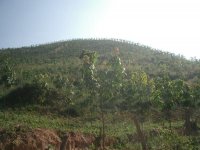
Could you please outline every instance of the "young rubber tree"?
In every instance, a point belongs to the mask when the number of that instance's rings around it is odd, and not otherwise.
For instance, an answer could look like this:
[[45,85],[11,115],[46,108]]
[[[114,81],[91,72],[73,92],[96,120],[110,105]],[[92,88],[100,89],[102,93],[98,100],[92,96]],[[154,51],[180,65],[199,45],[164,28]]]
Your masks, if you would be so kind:
[[[121,91],[123,87],[125,76],[126,78],[125,68],[124,68],[121,60],[118,53],[119,53],[119,49],[118,48],[116,53],[116,49],[114,49],[114,55],[112,55],[111,59],[108,60],[107,65],[105,65],[103,70],[99,71],[99,81],[103,88],[101,88],[102,97],[106,97],[101,99],[104,99],[104,103],[107,103],[112,102],[113,105],[117,104],[117,101],[122,94],[121,95]],[[108,105],[107,105],[108,107],[110,106]]]
[[13,68],[13,65],[12,67],[6,59],[3,63],[3,65],[0,70],[1,74],[0,79],[0,84],[2,84],[7,88],[11,87],[12,86],[16,83],[16,74]]
[[[107,65],[104,65],[104,69],[100,71],[99,70],[97,74],[95,68],[96,53],[94,52],[87,51],[83,51],[80,57],[82,59],[83,63],[82,69],[83,77],[83,81],[85,88],[87,91],[86,97],[91,100],[98,99],[98,107],[100,110],[100,116],[102,124],[101,132],[102,144],[102,149],[105,149],[105,119],[106,107],[110,107],[110,103],[115,104],[115,102],[119,97],[121,93],[120,91],[122,87],[123,83],[123,79],[125,75],[125,70],[122,64],[121,60],[119,56],[119,49],[115,48],[114,50],[114,54],[111,58],[111,59],[107,61]],[[92,102],[89,103],[92,104]]]
[[161,104],[161,109],[164,115],[166,120],[168,120],[170,128],[171,130],[171,124],[172,110],[175,108],[176,104],[173,93],[174,83],[169,79],[170,78],[166,75],[161,78],[160,77],[156,79],[156,90],[159,91],[159,100]]
[[102,130],[103,138],[105,135],[105,119],[104,114],[106,113],[106,109],[114,110],[114,108],[117,108],[117,105],[122,98],[122,92],[125,76],[126,76],[125,69],[119,56],[119,50],[120,49],[116,48],[113,50],[113,54],[111,58],[107,61],[106,65],[104,65],[104,69],[100,71],[99,72],[99,82],[101,86],[100,91],[100,104],[101,116],[103,123]]
[[[197,113],[198,114],[199,114],[200,108],[200,84],[198,81],[197,84],[193,85],[192,88],[193,102],[194,102],[195,110]],[[200,119],[200,116],[198,115],[196,116],[195,117],[196,122],[199,122],[196,120]]]
[[184,113],[184,132],[186,135],[190,135],[193,131],[196,132],[197,130],[197,126],[196,122],[192,122],[191,117],[192,119],[192,115],[198,105],[199,93],[199,87],[200,86],[196,85],[192,87],[188,85],[188,84],[181,80],[177,81],[180,83],[178,85],[179,87],[180,88],[175,91],[179,91],[180,94],[178,104],[179,102],[180,107],[183,109]]
[[193,88],[187,83],[180,79],[176,79],[171,81],[171,89],[172,87],[171,94],[171,98],[174,106],[178,107],[179,106],[184,112],[184,131],[186,135],[190,135],[193,130],[196,131],[197,127],[197,125],[193,122],[191,120],[192,114],[194,111],[197,105],[197,102],[196,104],[199,95],[198,86],[194,86]]
[[[86,50],[82,51],[81,56],[80,54],[80,58],[82,61],[82,72],[83,90],[85,95],[84,95],[86,98],[84,102],[84,105],[89,106],[90,114],[92,118],[92,111],[94,107],[94,105],[96,105],[94,100],[97,99],[98,90],[100,85],[99,84],[96,77],[96,70],[95,65],[97,57],[97,56],[96,52],[88,51],[84,51]],[[91,123],[92,125],[92,122]]]
[[124,105],[125,103],[127,109],[132,113],[132,117],[135,125],[136,126],[136,130],[141,143],[142,147],[143,150],[147,150],[148,148],[147,144],[147,140],[142,131],[140,123],[139,118],[143,118],[143,120],[146,113],[147,115],[152,105],[154,98],[154,92],[155,88],[154,81],[148,77],[146,73],[143,71],[136,71],[138,72],[134,72],[129,80],[127,80],[126,89],[126,98],[124,102]]
[[148,77],[146,73],[143,71],[139,71],[132,74],[131,83],[131,87],[133,95],[132,94],[133,98],[132,98],[134,102],[133,105],[132,103],[134,110],[141,116],[137,116],[141,119],[139,120],[142,121],[144,120],[146,115],[148,115],[152,104],[152,98],[155,86],[154,85],[154,81]]

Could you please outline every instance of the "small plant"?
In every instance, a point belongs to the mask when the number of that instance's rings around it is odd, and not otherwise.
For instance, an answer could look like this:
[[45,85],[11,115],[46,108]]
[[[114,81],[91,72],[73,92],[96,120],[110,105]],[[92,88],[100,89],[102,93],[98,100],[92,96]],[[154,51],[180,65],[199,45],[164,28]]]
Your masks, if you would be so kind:
[[0,84],[2,84],[6,87],[8,88],[12,86],[13,85],[15,85],[16,81],[16,74],[13,68],[8,62],[9,61],[5,61],[4,64],[4,65],[0,70],[1,74],[0,79]]

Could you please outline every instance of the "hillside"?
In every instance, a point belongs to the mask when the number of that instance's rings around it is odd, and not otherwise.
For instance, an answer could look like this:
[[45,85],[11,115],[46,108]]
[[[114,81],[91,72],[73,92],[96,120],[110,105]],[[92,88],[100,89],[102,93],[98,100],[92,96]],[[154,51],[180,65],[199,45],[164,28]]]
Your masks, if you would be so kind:
[[[37,128],[54,129],[53,133],[62,132],[71,132],[72,130],[75,135],[90,134],[93,139],[99,139],[105,150],[106,140],[115,141],[114,147],[109,144],[113,149],[146,149],[182,149],[199,148],[200,137],[199,128],[200,119],[199,115],[200,107],[200,60],[188,60],[181,56],[155,49],[139,44],[117,39],[77,39],[27,47],[0,50],[0,126],[7,131],[1,131],[5,136],[9,133],[9,138],[15,140],[15,134],[19,134],[16,128],[20,127],[20,136],[23,137],[22,131],[29,127],[25,132],[26,137],[31,130],[38,131]],[[2,145],[4,139],[0,139],[0,149]]]
[[[130,42],[122,40],[111,40],[103,39],[101,40],[89,39],[87,40],[73,40],[53,43],[36,46],[19,48],[13,49],[5,49],[1,51],[1,60],[7,56],[10,60],[11,64],[18,70],[18,69],[22,72],[29,68],[33,68],[40,72],[41,70],[45,71],[48,67],[55,66],[50,68],[55,71],[60,65],[64,64],[72,66],[71,63],[77,62],[82,50],[87,50],[96,51],[101,59],[104,59],[108,57],[112,54],[112,50],[116,47],[120,49],[120,56],[123,62],[130,70],[141,69],[147,73],[152,76],[156,76],[160,74],[164,68],[170,74],[171,78],[176,78],[180,77],[186,80],[190,80],[194,79],[200,71],[200,62],[197,60],[190,61],[185,59],[184,57],[180,56],[174,54],[153,49],[149,47],[135,43]],[[38,65],[41,67],[34,67]]]

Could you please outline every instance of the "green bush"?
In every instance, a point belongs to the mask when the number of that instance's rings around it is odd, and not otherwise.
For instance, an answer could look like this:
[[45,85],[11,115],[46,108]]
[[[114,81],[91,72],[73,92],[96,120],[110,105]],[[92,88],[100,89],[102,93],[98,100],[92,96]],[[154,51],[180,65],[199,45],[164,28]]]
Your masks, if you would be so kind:
[[39,104],[43,102],[46,93],[46,89],[43,89],[36,85],[28,84],[27,84],[22,87],[19,87],[13,90],[5,96],[1,98],[1,106],[8,107],[22,106],[34,104]]
[[159,134],[156,136],[152,137],[149,141],[149,145],[151,149],[156,150],[180,150],[189,150],[194,148],[194,146],[192,145],[192,141],[196,147],[196,142],[195,140],[191,140],[190,138],[186,136],[182,136],[178,135],[179,134],[174,131],[172,131],[168,129],[161,129]]
[[78,117],[80,116],[80,111],[79,113],[78,108],[72,106],[68,108],[63,110],[63,111],[60,112],[61,115],[65,116]]

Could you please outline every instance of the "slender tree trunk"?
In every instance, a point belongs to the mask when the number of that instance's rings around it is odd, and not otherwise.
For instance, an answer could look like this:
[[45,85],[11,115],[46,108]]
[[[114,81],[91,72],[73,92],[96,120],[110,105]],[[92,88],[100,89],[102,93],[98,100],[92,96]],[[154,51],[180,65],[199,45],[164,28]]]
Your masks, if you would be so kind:
[[102,100],[100,100],[100,104],[101,114],[102,128],[102,132],[101,136],[102,134],[101,140],[102,138],[102,144],[101,147],[102,145],[102,150],[105,150],[105,119],[104,115],[103,104]]
[[133,116],[133,120],[136,127],[136,130],[140,140],[142,146],[142,150],[148,150],[147,143],[146,139],[143,132],[142,131],[138,120],[136,116],[134,114]]
[[169,127],[171,131],[172,129],[172,122],[171,124],[172,120],[171,122],[172,115],[170,110],[168,108],[165,113],[166,118],[169,124]]
[[190,117],[191,119],[191,113],[189,108],[186,108],[185,111],[185,120],[184,127],[184,131],[186,135],[189,135],[191,131],[191,122]]
[[171,131],[172,129],[171,118],[169,118],[169,127]]
[[[3,101],[4,109],[6,108],[6,105],[5,92],[6,91],[3,87],[3,92],[4,96],[3,97]],[[4,119],[6,119],[6,111],[4,110]]]
[[103,109],[101,113],[102,123],[102,150],[105,150],[105,121]]
[[[90,109],[90,120],[91,128],[93,125],[93,114],[91,108]],[[90,107],[91,107],[91,106],[90,105]]]

